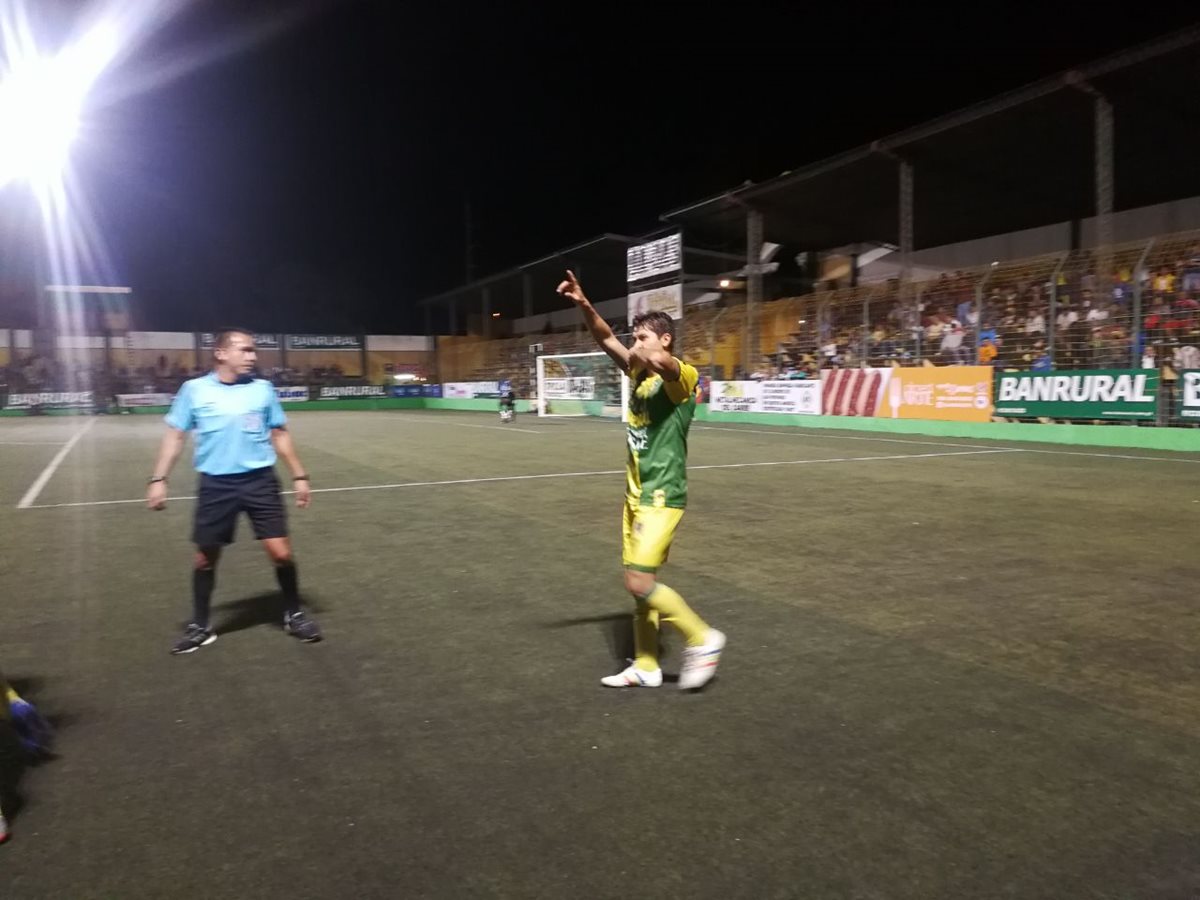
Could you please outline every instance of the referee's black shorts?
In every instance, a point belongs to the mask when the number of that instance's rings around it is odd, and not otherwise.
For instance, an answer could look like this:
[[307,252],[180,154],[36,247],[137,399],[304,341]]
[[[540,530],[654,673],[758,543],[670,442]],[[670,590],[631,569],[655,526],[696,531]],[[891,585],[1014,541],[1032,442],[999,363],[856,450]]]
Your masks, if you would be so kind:
[[234,540],[238,515],[244,511],[249,517],[256,540],[288,536],[286,515],[279,482],[271,466],[244,473],[229,475],[210,475],[201,473],[199,484],[193,531],[193,542],[200,547],[212,547],[231,544]]

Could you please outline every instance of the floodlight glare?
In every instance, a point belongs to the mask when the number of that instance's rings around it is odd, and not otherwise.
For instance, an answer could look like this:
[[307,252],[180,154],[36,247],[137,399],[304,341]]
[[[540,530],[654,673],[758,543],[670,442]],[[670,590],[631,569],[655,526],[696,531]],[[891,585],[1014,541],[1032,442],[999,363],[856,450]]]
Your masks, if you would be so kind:
[[12,180],[24,179],[37,184],[45,184],[59,176],[66,162],[71,143],[78,133],[83,104],[96,79],[116,55],[118,48],[115,29],[102,23],[84,35],[79,41],[52,57],[41,55],[21,42],[6,40],[3,49],[6,66],[0,74],[0,186]]

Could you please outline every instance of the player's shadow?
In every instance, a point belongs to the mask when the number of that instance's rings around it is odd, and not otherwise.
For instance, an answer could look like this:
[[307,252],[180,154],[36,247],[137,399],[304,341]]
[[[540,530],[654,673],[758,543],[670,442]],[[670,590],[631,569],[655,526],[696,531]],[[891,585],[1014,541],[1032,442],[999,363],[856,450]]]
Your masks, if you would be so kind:
[[[633,617],[628,613],[613,614],[565,619],[546,623],[544,627],[548,629],[557,629],[593,625],[597,626],[606,641],[614,662],[623,668],[634,655]],[[660,635],[659,650],[660,660],[666,656],[666,650]],[[673,674],[664,675],[664,681],[674,683],[678,681],[678,676]]]
[[614,660],[620,663],[632,657],[634,652],[634,646],[631,614],[625,613],[564,619],[546,623],[545,628],[554,629],[593,625],[597,626],[607,643]]
[[[282,595],[277,590],[214,605],[214,611],[219,615],[213,630],[219,635],[232,633],[256,627],[267,626],[282,628],[285,607]],[[307,595],[302,595],[305,610],[316,614],[324,608]]]

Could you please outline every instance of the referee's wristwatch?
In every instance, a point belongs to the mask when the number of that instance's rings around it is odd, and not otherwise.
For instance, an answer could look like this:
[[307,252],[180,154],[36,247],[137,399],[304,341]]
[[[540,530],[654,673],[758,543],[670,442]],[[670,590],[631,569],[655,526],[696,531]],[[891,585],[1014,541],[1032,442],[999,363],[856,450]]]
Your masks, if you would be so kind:
[[168,481],[167,476],[153,476],[148,479],[147,484],[152,485],[158,483],[164,483]]
[[299,481],[309,482],[311,481],[310,476],[306,474],[299,475],[293,476],[293,482],[301,482]]

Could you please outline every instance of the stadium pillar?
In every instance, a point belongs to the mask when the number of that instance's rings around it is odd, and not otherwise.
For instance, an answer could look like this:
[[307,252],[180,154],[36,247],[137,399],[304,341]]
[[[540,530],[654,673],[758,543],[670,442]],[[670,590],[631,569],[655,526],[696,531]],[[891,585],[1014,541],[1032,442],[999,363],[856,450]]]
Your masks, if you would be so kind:
[[761,263],[763,239],[763,217],[761,212],[752,208],[747,210],[746,270],[747,274],[746,288],[747,292],[746,326],[743,338],[743,376],[747,378],[757,369],[757,359],[761,357],[758,325],[762,298],[763,279]]
[[481,289],[481,300],[482,322],[481,332],[483,337],[488,340],[491,336],[491,315],[490,290],[487,286]]

